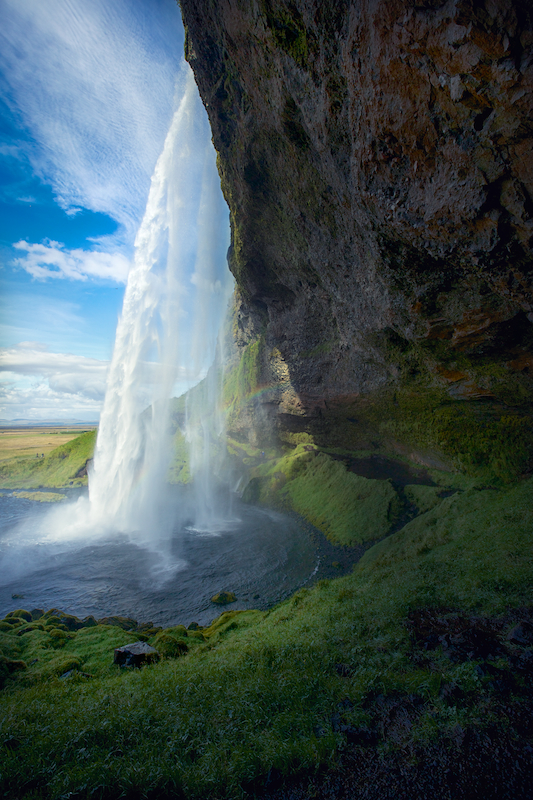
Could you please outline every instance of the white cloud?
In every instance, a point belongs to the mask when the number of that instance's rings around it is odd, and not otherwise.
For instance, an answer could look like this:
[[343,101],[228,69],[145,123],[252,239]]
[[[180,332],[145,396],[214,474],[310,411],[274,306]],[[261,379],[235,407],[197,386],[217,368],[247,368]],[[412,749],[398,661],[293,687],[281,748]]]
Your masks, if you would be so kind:
[[126,227],[130,243],[142,214],[153,169],[162,146],[173,109],[174,84],[182,53],[182,30],[175,0],[91,0],[90,4],[68,0],[3,0],[0,36],[0,65],[6,97],[31,134],[33,142],[27,145],[26,153],[37,175],[51,184],[61,205],[66,209],[83,207],[108,214]]
[[36,279],[57,278],[65,278],[73,280],[85,280],[89,277],[110,280],[125,284],[130,266],[129,260],[123,255],[119,253],[108,253],[78,249],[66,249],[62,243],[50,241],[40,244],[31,244],[24,241],[20,241],[13,245],[16,249],[25,252],[22,257],[14,260],[14,264],[22,268]]
[[0,391],[0,415],[5,418],[29,418],[70,417],[82,414],[86,418],[97,419],[105,393],[108,362],[67,354],[47,352],[45,345],[37,342],[24,342],[12,348],[0,350],[0,369],[4,374]]

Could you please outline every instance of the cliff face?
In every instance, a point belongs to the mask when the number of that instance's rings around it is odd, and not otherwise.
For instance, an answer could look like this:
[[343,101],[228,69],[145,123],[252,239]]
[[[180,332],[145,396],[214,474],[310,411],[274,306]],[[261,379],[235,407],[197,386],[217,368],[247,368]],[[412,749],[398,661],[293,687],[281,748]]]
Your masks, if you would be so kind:
[[241,346],[261,335],[260,384],[270,386],[261,408],[266,414],[315,417],[332,404],[401,386],[414,379],[458,399],[487,399],[524,409],[531,400],[533,368],[533,137],[533,14],[528,0],[447,0],[344,0],[216,0],[180,0],[186,29],[186,51],[211,121],[222,181],[232,220],[231,266],[240,292],[235,334]]

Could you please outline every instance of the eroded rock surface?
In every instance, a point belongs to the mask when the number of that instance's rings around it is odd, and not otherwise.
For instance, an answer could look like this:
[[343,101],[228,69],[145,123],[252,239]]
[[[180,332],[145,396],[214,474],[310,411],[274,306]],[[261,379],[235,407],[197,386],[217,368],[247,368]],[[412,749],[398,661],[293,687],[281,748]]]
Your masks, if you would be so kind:
[[241,347],[261,335],[261,383],[275,388],[261,401],[264,414],[309,415],[326,402],[368,393],[399,381],[412,367],[405,355],[413,345],[423,345],[422,360],[435,382],[459,399],[491,399],[494,381],[475,365],[495,362],[531,396],[533,360],[532,250],[533,146],[531,119],[533,91],[532,8],[526,0],[438,1],[369,0],[365,2],[254,0],[248,2],[181,0],[187,32],[186,52],[208,112],[232,222],[231,266],[240,291],[234,336]]

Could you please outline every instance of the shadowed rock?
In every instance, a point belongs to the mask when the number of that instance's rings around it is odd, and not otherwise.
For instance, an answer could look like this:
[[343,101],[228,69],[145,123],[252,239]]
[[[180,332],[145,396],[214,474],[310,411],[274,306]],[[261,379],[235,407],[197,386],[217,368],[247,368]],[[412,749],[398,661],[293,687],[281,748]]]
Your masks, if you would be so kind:
[[146,664],[157,662],[160,657],[156,649],[144,642],[138,641],[115,649],[114,654],[114,663],[121,666],[134,667],[140,667]]

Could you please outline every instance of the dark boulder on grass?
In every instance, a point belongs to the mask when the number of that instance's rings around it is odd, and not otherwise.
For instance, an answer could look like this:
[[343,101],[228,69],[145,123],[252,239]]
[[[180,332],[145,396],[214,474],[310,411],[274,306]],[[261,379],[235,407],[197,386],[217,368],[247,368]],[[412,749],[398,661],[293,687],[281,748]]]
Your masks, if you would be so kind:
[[220,605],[224,605],[229,604],[235,602],[237,598],[233,592],[221,592],[216,594],[211,598],[211,602]]
[[160,656],[157,650],[153,647],[145,642],[139,641],[114,649],[114,663],[122,666],[131,667],[140,667],[144,665],[159,661]]

